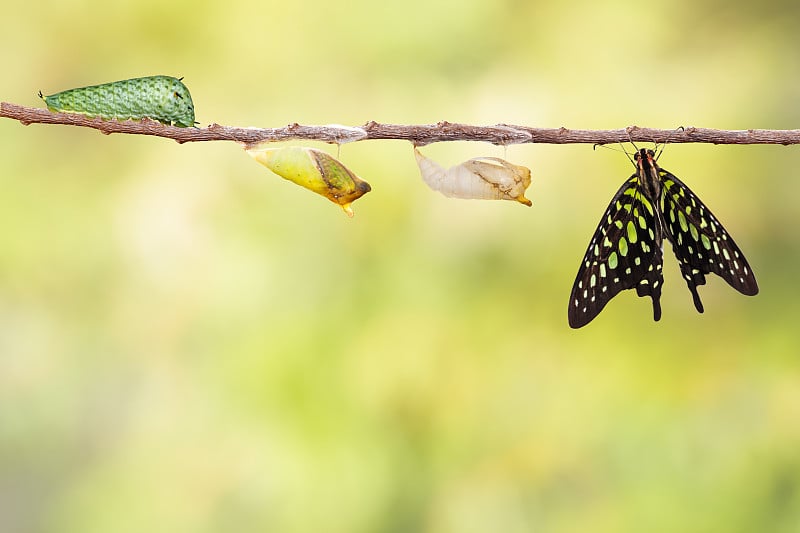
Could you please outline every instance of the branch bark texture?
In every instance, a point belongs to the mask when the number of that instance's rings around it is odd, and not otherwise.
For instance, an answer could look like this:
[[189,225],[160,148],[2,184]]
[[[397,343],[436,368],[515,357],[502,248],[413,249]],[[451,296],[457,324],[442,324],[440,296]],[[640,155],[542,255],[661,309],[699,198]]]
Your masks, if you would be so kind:
[[607,144],[623,142],[650,142],[730,144],[774,144],[787,145],[800,144],[800,130],[770,130],[760,129],[738,130],[721,130],[692,127],[665,130],[633,126],[612,130],[583,130],[562,128],[536,128],[527,126],[504,124],[481,126],[443,122],[424,125],[408,125],[384,124],[371,121],[361,126],[325,125],[306,125],[292,124],[277,128],[248,128],[223,126],[216,123],[204,128],[183,128],[162,124],[154,120],[130,121],[103,120],[70,113],[54,113],[42,108],[34,108],[3,102],[0,105],[0,116],[20,121],[24,125],[36,123],[70,125],[95,129],[105,134],[119,133],[157,136],[172,139],[179,143],[207,141],[233,141],[249,146],[268,141],[311,140],[337,144],[366,140],[406,140],[418,145],[449,141],[478,141],[501,145],[528,143],[559,144]]

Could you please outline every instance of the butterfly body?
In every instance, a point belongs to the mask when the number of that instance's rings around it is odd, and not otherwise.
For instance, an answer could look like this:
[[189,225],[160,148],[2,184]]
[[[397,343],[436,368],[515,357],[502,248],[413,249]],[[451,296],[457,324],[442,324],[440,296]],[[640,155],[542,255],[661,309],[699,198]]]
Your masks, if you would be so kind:
[[79,113],[91,117],[120,120],[150,118],[166,124],[174,124],[180,127],[194,126],[195,116],[192,99],[188,89],[180,79],[168,76],[159,75],[131,79],[72,89],[47,96],[41,96],[50,111]]
[[639,297],[651,296],[654,320],[658,321],[661,316],[660,297],[663,284],[663,241],[669,241],[679,262],[682,275],[691,291],[695,307],[700,313],[704,311],[696,286],[706,284],[705,275],[711,273],[717,274],[738,291],[746,295],[758,294],[758,286],[752,271],[743,254],[725,229],[694,193],[673,174],[659,167],[653,151],[642,149],[635,154],[636,171],[618,190],[600,221],[579,269],[570,297],[568,316],[570,327],[578,328],[588,324],[616,294],[623,290],[635,288]]

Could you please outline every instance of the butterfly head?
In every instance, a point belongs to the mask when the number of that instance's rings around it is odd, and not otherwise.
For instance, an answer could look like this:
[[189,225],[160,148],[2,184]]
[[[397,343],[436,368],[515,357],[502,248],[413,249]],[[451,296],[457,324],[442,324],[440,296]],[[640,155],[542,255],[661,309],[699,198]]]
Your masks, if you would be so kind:
[[634,155],[634,161],[638,166],[647,162],[651,164],[657,159],[654,150],[641,148],[642,149],[638,149]]

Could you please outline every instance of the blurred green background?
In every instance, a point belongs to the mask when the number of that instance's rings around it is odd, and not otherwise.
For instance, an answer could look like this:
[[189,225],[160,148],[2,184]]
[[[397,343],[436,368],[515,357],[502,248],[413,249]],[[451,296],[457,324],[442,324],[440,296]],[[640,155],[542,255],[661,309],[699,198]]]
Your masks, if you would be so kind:
[[[800,316],[797,147],[668,145],[660,163],[689,184],[723,222],[748,256],[762,289],[756,298],[741,296],[715,276],[700,291],[707,313],[697,314],[671,251],[665,253],[664,319],[653,324],[650,302],[629,291],[617,296],[591,325],[576,332],[567,327],[567,299],[581,256],[608,201],[633,168],[623,154],[579,145],[494,146],[467,142],[433,145],[422,151],[447,166],[478,155],[504,157],[533,168],[532,210],[509,202],[454,201],[428,190],[419,178],[410,145],[396,140],[343,145],[339,158],[373,186],[348,220],[335,205],[267,172],[233,143],[189,143],[58,126],[25,125],[3,118],[0,134],[0,532],[620,532],[800,532]],[[1,100],[42,107],[35,94],[156,73],[186,77],[201,123],[270,127],[291,123],[360,125],[369,120],[410,124],[452,121],[602,129],[628,126],[796,129],[800,123],[800,8],[796,2],[742,3],[717,1],[544,3],[515,1],[189,2],[14,2],[3,7]]]

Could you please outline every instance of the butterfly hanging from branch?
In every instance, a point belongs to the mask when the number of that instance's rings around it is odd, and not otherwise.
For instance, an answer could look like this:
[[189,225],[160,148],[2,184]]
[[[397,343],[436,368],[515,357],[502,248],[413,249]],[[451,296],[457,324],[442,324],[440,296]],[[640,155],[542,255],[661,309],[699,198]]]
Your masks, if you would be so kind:
[[720,222],[690,189],[674,175],[658,165],[653,150],[638,149],[633,158],[636,171],[620,188],[612,199],[593,236],[581,264],[570,295],[568,317],[570,327],[580,328],[595,318],[612,298],[622,290],[635,288],[639,297],[650,296],[652,300],[654,321],[661,318],[660,298],[663,282],[663,240],[670,241],[698,313],[704,311],[697,287],[706,283],[705,274],[715,273],[744,295],[758,294],[758,286],[751,268],[744,255]]

